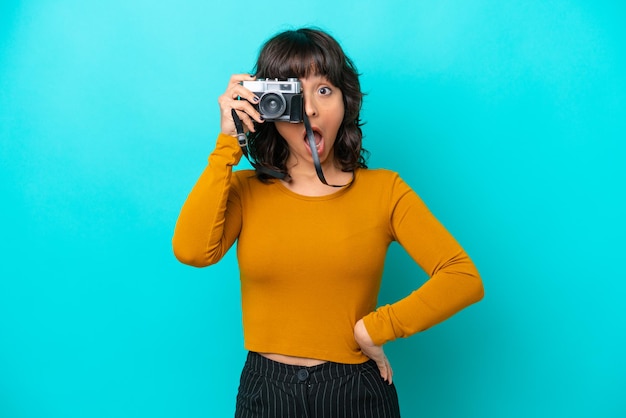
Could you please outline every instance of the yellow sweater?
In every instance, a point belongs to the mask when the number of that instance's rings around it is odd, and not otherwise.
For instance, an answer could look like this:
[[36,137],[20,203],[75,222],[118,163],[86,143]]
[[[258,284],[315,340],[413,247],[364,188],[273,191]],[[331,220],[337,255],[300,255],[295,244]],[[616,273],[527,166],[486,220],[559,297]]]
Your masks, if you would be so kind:
[[[174,253],[181,262],[198,267],[211,265],[219,261],[236,240],[241,284],[244,338],[246,350],[274,353],[353,364],[366,361],[353,337],[353,326],[362,317],[373,342],[380,344],[425,330],[483,297],[482,283],[474,265],[461,247],[429,211],[420,198],[393,171],[357,169],[353,184],[328,196],[311,197],[294,194],[279,181],[263,185],[250,170],[232,171],[243,155],[236,139],[222,134],[209,158],[209,163],[189,195],[180,213],[173,239]],[[390,243],[396,240],[431,277],[421,287],[396,303],[376,308],[386,252]]]

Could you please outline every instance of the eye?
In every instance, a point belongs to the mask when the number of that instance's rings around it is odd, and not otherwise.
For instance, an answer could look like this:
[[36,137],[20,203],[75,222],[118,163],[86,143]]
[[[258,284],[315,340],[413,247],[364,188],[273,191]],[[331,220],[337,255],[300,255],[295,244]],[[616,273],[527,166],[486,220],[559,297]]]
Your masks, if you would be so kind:
[[318,93],[321,95],[325,96],[326,95],[330,95],[332,92],[333,91],[329,88],[331,87],[323,86],[318,89]]

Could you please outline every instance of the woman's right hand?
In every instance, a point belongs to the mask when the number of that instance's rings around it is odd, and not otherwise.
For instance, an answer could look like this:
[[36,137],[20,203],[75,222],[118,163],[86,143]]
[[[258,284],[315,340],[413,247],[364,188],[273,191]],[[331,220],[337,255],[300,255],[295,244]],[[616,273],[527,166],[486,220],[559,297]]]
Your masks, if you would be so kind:
[[263,122],[258,111],[252,104],[258,102],[259,98],[252,92],[241,84],[242,81],[252,81],[256,78],[248,74],[236,74],[231,77],[226,90],[218,99],[221,115],[221,132],[228,135],[236,136],[237,132],[232,115],[231,110],[235,109],[244,126],[244,130],[254,132],[254,121],[261,123]]

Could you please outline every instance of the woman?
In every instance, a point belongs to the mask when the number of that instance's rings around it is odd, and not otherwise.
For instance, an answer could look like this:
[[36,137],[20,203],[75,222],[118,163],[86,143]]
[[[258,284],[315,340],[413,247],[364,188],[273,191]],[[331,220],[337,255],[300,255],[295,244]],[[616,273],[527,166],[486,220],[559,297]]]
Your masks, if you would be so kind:
[[[208,266],[219,261],[236,240],[240,268],[244,339],[249,354],[242,373],[236,408],[236,417],[399,417],[399,408],[390,364],[383,350],[384,343],[423,331],[482,298],[483,290],[479,275],[466,253],[429,211],[417,195],[392,171],[366,169],[360,119],[362,95],[356,69],[334,38],[319,30],[305,28],[278,34],[265,43],[257,61],[255,75],[233,74],[224,94],[220,96],[221,130],[208,164],[183,205],[173,237],[174,254],[181,262],[195,266]],[[376,308],[386,251],[391,241],[398,241],[430,277],[424,285],[394,304]],[[243,84],[263,78],[296,79],[301,83],[305,124],[263,120],[256,105],[260,98]],[[237,120],[241,120],[255,170],[232,171],[243,155],[238,138]]]

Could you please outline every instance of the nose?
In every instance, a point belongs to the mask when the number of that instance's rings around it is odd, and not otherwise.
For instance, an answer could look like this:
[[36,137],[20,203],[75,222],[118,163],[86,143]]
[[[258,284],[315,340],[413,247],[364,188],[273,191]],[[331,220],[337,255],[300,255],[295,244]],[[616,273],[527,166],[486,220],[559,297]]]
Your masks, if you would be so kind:
[[317,106],[313,97],[312,96],[314,95],[308,95],[303,97],[304,103],[304,108],[306,115],[310,118],[316,116],[317,116],[318,112],[317,110]]

